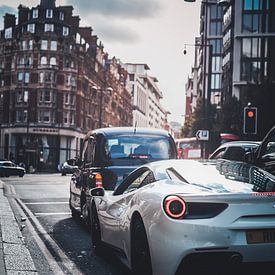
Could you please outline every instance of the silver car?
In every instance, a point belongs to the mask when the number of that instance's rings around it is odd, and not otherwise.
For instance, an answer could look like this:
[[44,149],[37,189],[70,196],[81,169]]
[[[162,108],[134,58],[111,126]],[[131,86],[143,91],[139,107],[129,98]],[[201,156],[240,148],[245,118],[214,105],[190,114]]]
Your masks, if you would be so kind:
[[142,166],[134,171],[119,185],[115,191],[107,191],[99,187],[91,190],[92,197],[90,213],[91,217],[91,232],[94,251],[101,254],[106,244],[114,248],[127,266],[137,274],[153,274],[157,275],[190,274],[189,272],[202,267],[200,274],[215,274],[210,271],[206,272],[205,266],[198,263],[207,263],[206,268],[221,264],[225,270],[234,263],[261,262],[275,262],[275,177],[260,168],[241,162],[234,162],[225,160],[213,163],[188,160],[168,160],[155,162]]

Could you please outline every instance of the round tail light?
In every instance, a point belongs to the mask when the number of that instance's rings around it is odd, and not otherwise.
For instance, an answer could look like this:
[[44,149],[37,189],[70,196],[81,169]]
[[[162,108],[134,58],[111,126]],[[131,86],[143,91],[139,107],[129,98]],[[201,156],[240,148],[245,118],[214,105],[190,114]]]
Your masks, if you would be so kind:
[[164,209],[166,214],[170,217],[174,219],[181,219],[186,213],[187,208],[186,203],[183,199],[175,195],[171,195],[167,197],[166,197],[164,201]]

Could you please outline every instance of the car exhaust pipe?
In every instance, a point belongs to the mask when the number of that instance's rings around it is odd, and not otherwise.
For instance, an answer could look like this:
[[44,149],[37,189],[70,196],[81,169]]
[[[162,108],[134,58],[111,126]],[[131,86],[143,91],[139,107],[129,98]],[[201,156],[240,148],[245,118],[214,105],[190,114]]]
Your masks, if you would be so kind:
[[232,264],[237,265],[242,263],[242,256],[240,254],[236,253],[232,254],[229,258],[229,262]]

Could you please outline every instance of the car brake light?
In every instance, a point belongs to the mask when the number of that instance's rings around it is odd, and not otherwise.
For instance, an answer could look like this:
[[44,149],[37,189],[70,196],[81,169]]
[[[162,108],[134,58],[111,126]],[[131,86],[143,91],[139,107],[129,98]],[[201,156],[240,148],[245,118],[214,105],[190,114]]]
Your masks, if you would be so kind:
[[180,219],[186,214],[187,208],[185,201],[181,198],[177,196],[173,195],[169,195],[171,196],[166,197],[164,201],[164,209],[166,214],[170,217],[176,219]]
[[103,188],[102,179],[102,175],[99,173],[98,172],[95,176],[95,182],[96,188]]

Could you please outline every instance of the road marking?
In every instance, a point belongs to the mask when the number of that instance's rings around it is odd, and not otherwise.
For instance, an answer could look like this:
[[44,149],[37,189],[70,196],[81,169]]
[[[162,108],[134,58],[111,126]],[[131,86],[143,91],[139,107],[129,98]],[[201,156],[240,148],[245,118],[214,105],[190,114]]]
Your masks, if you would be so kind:
[[[25,221],[28,227],[28,228],[35,240],[37,244],[44,255],[50,266],[54,274],[59,275],[63,275],[71,273],[71,274],[78,275],[83,274],[81,270],[79,270],[75,263],[68,258],[67,256],[51,236],[47,232],[40,223],[38,219],[34,215],[31,211],[16,195],[14,186],[10,185],[6,185],[9,189],[10,194],[14,196],[15,201],[17,202],[18,210],[22,213],[21,215],[22,217],[26,215],[30,218]],[[45,244],[45,240],[46,241],[57,255],[59,259],[58,261],[68,270],[63,272],[57,261]],[[41,239],[41,236],[43,236],[44,240]],[[33,223],[30,222],[31,219]]]
[[62,212],[58,213],[55,212],[51,213],[35,213],[34,212],[35,216],[40,216],[55,215],[71,215],[71,212]]
[[55,204],[68,204],[68,202],[30,202],[28,203],[23,203],[26,205],[40,205]]

